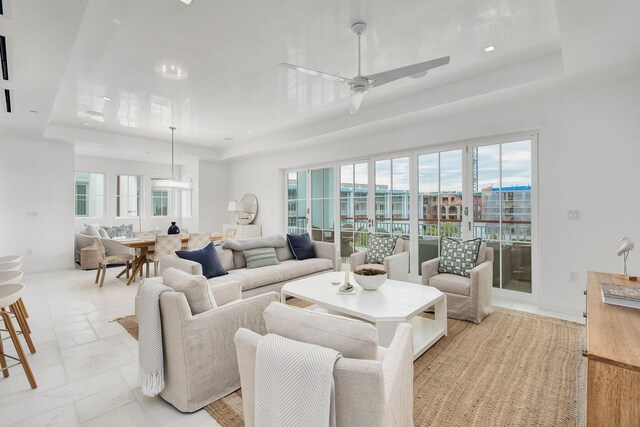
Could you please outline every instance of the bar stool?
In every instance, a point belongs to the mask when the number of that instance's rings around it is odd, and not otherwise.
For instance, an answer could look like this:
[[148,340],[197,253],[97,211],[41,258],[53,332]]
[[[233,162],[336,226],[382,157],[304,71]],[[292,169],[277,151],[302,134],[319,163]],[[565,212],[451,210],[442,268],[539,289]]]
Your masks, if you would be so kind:
[[[36,351],[30,337],[31,330],[26,319],[28,316],[22,298],[19,298],[15,305],[16,310],[18,310],[18,313],[13,312],[14,316],[20,315],[24,324],[24,328],[18,331],[22,333],[32,354]],[[0,271],[0,286],[7,284],[21,284],[23,273],[20,271]]]
[[21,267],[21,263],[17,262],[7,262],[5,263],[0,263],[0,271],[19,271]]
[[[0,316],[4,322],[6,330],[9,334],[15,349],[18,354],[18,358],[4,353],[4,349],[2,343],[3,339],[0,339],[0,368],[5,378],[9,376],[9,368],[17,365],[22,364],[26,376],[32,389],[37,388],[37,384],[32,372],[29,364],[21,345],[16,331],[11,320],[9,313],[5,311],[0,311]],[[18,312],[15,306],[25,287],[20,284],[5,284],[0,287],[0,308],[10,307],[14,313]],[[10,366],[7,365],[7,358],[11,359],[17,362]],[[16,315],[16,318],[20,324],[21,316]],[[21,326],[24,331],[24,325]]]
[[9,256],[4,256],[0,257],[0,264],[16,262],[19,263],[21,263],[21,256],[19,255],[7,255]]
[[[21,271],[21,264],[18,262],[11,262],[7,263],[0,263],[0,272],[14,271],[19,272]],[[23,302],[21,298],[19,305],[23,312],[25,317],[28,319],[29,315]],[[20,276],[20,281],[14,282],[15,283],[21,283],[22,273]]]

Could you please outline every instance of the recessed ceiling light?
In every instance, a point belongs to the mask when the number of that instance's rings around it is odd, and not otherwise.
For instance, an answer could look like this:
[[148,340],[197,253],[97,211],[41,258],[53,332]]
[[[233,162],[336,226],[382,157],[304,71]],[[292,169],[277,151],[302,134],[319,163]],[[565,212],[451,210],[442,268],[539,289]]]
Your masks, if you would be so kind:
[[36,110],[30,110],[29,112],[32,113],[37,114],[40,112]]
[[88,110],[87,113],[88,115],[96,117],[104,117],[104,114],[101,112],[96,111],[92,110]]
[[225,137],[224,140],[227,141],[232,141],[235,139],[230,137]]
[[101,96],[101,100],[102,99],[106,101],[112,101],[112,98],[107,96]]
[[495,50],[495,46],[493,45],[486,47],[484,49],[485,52],[490,52]]
[[186,5],[190,5],[192,1],[193,0],[178,0],[181,2]]
[[208,146],[212,146],[214,144],[209,143]]
[[253,133],[253,130],[248,130],[248,133]]
[[88,127],[89,126],[91,125],[88,123],[83,123],[83,125]]

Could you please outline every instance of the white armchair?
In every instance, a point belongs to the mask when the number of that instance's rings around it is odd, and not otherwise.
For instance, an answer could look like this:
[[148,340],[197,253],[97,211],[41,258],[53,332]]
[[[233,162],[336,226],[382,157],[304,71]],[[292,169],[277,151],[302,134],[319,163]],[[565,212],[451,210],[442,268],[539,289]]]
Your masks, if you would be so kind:
[[366,264],[366,251],[353,253],[350,257],[350,267],[352,272],[359,268],[372,268],[383,269],[387,272],[387,276],[389,279],[401,281],[408,281],[409,259],[409,242],[401,238],[397,238],[393,254],[384,258],[383,264]]
[[447,305],[448,317],[480,323],[484,318],[493,312],[492,299],[493,264],[493,249],[482,243],[480,247],[475,267],[471,271],[470,278],[451,274],[438,274],[440,258],[435,258],[422,263],[422,284],[435,287],[447,295]]
[[[185,294],[178,292],[164,292],[160,298],[160,302],[164,355],[164,374],[165,386],[160,395],[168,402],[182,412],[192,412],[240,388],[240,381],[234,335],[239,328],[246,328],[260,334],[266,333],[265,323],[261,314],[269,304],[280,299],[277,292],[267,293],[241,300],[241,282],[233,281],[209,287],[218,307],[192,316]],[[162,281],[161,277],[146,280]],[[136,309],[140,300],[136,298]]]
[[[343,357],[336,361],[333,374],[335,384],[336,426],[413,426],[413,338],[411,325],[404,323],[399,325],[388,349],[379,349],[374,359],[363,358],[363,342],[368,342],[364,337],[357,338],[357,332],[367,327],[373,328],[372,335],[377,336],[373,326],[360,321],[300,309],[273,303],[264,314],[277,312],[281,328],[268,327],[268,332],[288,338],[305,342],[332,348],[343,353]],[[255,373],[256,349],[262,335],[245,329],[239,329],[235,337],[242,388],[244,421],[247,427],[255,426]],[[311,336],[309,322],[316,332]],[[350,346],[349,339],[355,339]]]

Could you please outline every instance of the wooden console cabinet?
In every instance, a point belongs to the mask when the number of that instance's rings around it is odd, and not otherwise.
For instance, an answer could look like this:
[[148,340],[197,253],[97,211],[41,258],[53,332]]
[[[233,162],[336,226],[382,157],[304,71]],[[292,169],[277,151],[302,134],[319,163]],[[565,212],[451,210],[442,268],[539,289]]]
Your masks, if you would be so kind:
[[587,284],[586,338],[587,376],[587,427],[612,426],[640,426],[640,309],[629,308],[606,304],[602,300],[600,283],[611,283],[630,286],[639,286],[639,282],[631,282],[612,274],[589,272]]

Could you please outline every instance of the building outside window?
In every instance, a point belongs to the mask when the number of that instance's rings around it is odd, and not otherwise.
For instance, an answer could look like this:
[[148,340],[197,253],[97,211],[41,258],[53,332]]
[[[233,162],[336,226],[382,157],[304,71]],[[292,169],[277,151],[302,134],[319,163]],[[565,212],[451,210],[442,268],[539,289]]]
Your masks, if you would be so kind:
[[105,183],[104,174],[99,173],[81,172],[75,172],[75,217],[86,217],[99,218],[104,216],[105,208],[104,193],[105,195]]
[[142,181],[140,176],[121,175],[117,175],[116,180],[116,217],[139,217],[141,212],[141,194]]

